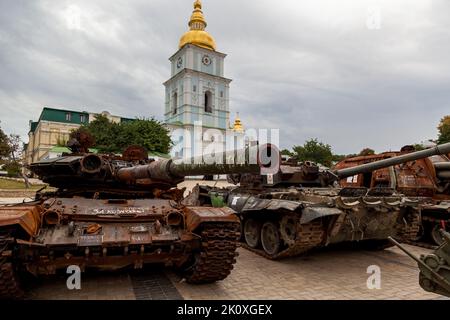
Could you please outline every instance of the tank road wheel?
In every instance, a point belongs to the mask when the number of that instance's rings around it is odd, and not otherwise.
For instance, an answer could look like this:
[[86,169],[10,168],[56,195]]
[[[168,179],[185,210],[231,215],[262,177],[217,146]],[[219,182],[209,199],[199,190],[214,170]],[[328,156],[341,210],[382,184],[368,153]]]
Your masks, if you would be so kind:
[[191,262],[190,267],[185,270],[184,275],[187,282],[193,284],[197,284],[210,283],[224,279],[230,274],[238,254],[236,251],[240,235],[238,223],[225,223],[223,224],[217,224],[205,225],[200,233],[202,238],[201,250],[195,253]]
[[269,222],[264,223],[261,229],[261,240],[262,246],[265,252],[270,256],[274,256],[280,252],[281,246],[281,239],[278,228],[277,224],[271,221],[267,221]]
[[16,271],[12,262],[6,253],[8,253],[12,248],[12,239],[9,233],[4,232],[0,234],[0,299],[19,299],[23,297],[24,293],[20,287],[19,280],[17,276]]
[[297,224],[296,219],[294,216],[286,215],[281,219],[280,224],[280,234],[284,243],[289,246],[294,246],[296,242],[297,236]]
[[245,220],[244,225],[244,237],[245,241],[250,248],[257,248],[260,246],[261,242],[261,222],[251,218]]
[[432,228],[432,229],[430,233],[431,240],[436,244],[440,246],[444,241],[440,233],[440,231],[442,228],[443,227],[439,224],[435,224]]

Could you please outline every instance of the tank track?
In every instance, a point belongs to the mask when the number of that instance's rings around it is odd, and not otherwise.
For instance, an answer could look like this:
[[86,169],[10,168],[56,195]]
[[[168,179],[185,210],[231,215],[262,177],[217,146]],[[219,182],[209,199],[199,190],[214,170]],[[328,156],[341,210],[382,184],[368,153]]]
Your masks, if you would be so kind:
[[10,246],[13,241],[9,233],[7,232],[2,232],[0,235],[0,299],[18,299],[23,298],[24,293],[21,289],[18,280],[17,276],[14,269],[13,263],[4,255],[10,248]]
[[434,250],[438,248],[439,246],[429,243],[421,241],[416,241],[417,235],[420,231],[421,225],[420,217],[417,215],[418,216],[414,216],[414,218],[411,224],[405,227],[403,231],[399,240],[404,243],[418,247],[429,249],[433,249]]
[[255,249],[248,246],[245,242],[241,243],[241,246],[246,249],[259,255],[271,260],[276,260],[285,258],[298,256],[303,254],[315,248],[320,246],[323,242],[324,236],[324,231],[322,222],[320,219],[310,223],[301,225],[300,223],[297,223],[297,231],[295,239],[290,246],[278,253],[277,255],[273,256],[266,254],[263,249]]
[[417,236],[420,231],[421,225],[421,221],[420,216],[419,214],[415,214],[411,222],[403,227],[400,234],[399,239],[403,242],[414,242],[415,239],[417,239]]
[[228,223],[224,224],[206,224],[201,232],[202,244],[201,242],[202,250],[197,256],[194,264],[185,276],[187,283],[197,284],[209,283],[225,279],[230,274],[234,264],[238,255],[236,251],[240,235],[239,228],[239,223]]

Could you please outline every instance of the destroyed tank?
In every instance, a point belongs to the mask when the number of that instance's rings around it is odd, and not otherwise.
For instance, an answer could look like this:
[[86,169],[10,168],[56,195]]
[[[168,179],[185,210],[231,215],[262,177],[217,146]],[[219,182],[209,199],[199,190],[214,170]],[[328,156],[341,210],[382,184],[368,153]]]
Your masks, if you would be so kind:
[[218,195],[224,199],[228,206],[236,211],[241,221],[243,246],[270,259],[276,259],[299,255],[318,247],[345,242],[359,242],[361,246],[370,249],[383,249],[392,245],[387,238],[392,236],[403,241],[408,241],[417,237],[420,224],[420,205],[424,199],[420,197],[406,197],[393,189],[381,188],[351,187],[341,188],[337,183],[342,179],[403,163],[450,152],[450,143],[432,149],[408,154],[350,168],[331,171],[309,162],[299,163],[293,160],[283,162],[276,147],[267,153],[275,170],[261,174],[237,174],[229,176],[229,180],[239,186],[217,191]]
[[223,174],[258,171],[258,166],[242,165],[217,166],[176,164],[171,160],[152,161],[141,147],[130,147],[122,156],[91,154],[68,154],[61,157],[42,161],[31,164],[29,169],[51,187],[56,188],[55,192],[37,193],[35,201],[0,207],[0,298],[19,298],[24,294],[20,285],[21,277],[29,273],[36,276],[53,274],[58,270],[75,264],[83,271],[88,268],[115,269],[131,266],[138,269],[149,263],[162,263],[176,268],[190,284],[208,283],[225,279],[233,268],[239,236],[239,221],[232,209],[211,207],[201,200],[197,188],[189,196],[183,197],[184,191],[176,188],[186,175]]
[[419,284],[425,291],[434,293],[449,297],[450,297],[450,234],[442,229],[439,230],[439,231],[443,240],[441,245],[430,254],[424,254],[419,257],[417,257],[405,247],[392,238],[390,238],[391,242],[397,246],[410,257],[417,262],[420,271],[419,276]]
[[[436,154],[429,157],[423,158],[370,172],[358,174],[340,181],[341,185],[347,187],[392,188],[405,195],[419,197],[427,197],[431,200],[421,204],[422,220],[421,229],[416,241],[440,245],[443,241],[439,230],[442,229],[450,230],[450,160],[447,154]],[[405,155],[414,151],[414,146],[405,146],[398,152],[386,152],[379,154],[355,157],[346,159],[338,163],[335,167],[337,170],[351,167],[384,159],[387,159],[401,155]]]

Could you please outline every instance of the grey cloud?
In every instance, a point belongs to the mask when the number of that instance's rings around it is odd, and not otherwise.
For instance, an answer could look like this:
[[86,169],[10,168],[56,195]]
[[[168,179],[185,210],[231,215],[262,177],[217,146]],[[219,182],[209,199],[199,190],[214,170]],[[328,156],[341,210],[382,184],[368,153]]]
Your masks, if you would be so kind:
[[[233,113],[238,111],[246,127],[269,127],[280,128],[281,145],[285,147],[303,143],[305,139],[316,137],[332,145],[336,153],[351,153],[368,146],[381,151],[435,137],[437,123],[442,116],[449,114],[450,84],[450,2],[443,0],[379,1],[383,19],[381,30],[368,30],[366,26],[366,9],[374,1],[356,0],[329,1],[259,0],[240,1],[234,0],[220,1],[204,0],[204,10],[208,23],[208,30],[216,39],[219,51],[227,53],[226,76],[233,79],[231,90],[231,108]],[[179,37],[186,31],[193,0],[76,1],[42,0],[38,1],[1,1],[0,6],[0,115],[2,129],[26,136],[28,120],[37,118],[43,105],[94,111],[106,110],[128,117],[163,117],[164,89],[162,84],[170,75],[168,58],[177,50]],[[81,9],[81,30],[69,30],[62,14],[73,4]]]

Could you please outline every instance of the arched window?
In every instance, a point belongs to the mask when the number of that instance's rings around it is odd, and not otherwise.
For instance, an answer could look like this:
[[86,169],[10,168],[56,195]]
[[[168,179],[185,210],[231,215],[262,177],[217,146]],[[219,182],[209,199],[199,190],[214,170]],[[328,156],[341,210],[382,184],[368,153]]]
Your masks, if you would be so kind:
[[212,113],[212,93],[210,91],[206,91],[205,93],[204,102],[204,106],[205,112],[210,113]]
[[173,102],[172,100],[173,105],[172,110],[173,108],[173,113],[174,115],[177,114],[178,97],[178,96],[176,92],[173,95]]

